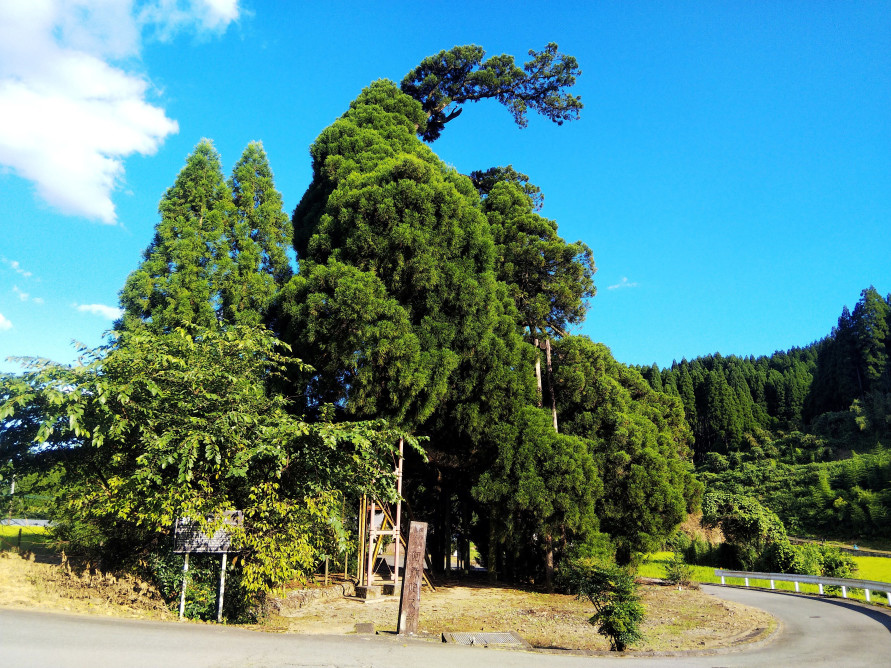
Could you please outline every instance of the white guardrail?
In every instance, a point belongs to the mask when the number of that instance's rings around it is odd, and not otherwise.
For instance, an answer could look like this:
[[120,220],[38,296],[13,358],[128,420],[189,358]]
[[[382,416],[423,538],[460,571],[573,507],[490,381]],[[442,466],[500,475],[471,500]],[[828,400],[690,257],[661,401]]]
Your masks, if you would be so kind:
[[871,592],[883,592],[891,605],[891,583],[886,582],[807,575],[774,573],[735,571],[715,569],[714,576],[720,576],[722,584],[726,584],[725,577],[743,578],[748,588],[750,579],[761,580],[766,580],[770,582],[770,589],[775,589],[775,581],[790,582],[795,583],[795,591],[798,592],[801,583],[818,585],[820,596],[824,593],[824,586],[834,586],[842,588],[842,598],[847,598],[847,589],[864,589],[866,601],[871,601]]

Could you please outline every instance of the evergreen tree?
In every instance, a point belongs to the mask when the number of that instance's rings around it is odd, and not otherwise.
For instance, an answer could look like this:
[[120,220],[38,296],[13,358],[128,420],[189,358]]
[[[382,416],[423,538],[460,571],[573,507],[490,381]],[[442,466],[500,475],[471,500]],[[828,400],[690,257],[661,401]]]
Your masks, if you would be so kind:
[[568,326],[582,322],[587,308],[586,299],[593,297],[596,291],[592,279],[595,269],[591,249],[580,241],[573,244],[567,243],[557,235],[557,224],[535,213],[533,201],[516,182],[505,180],[493,185],[482,200],[482,209],[490,224],[495,243],[497,277],[509,286],[522,322],[533,338],[540,336],[554,337],[565,335]]
[[275,188],[273,175],[261,142],[250,142],[234,169],[228,185],[233,195],[234,211],[230,217],[227,232],[228,248],[231,261],[229,274],[225,276],[221,292],[221,313],[224,320],[231,323],[254,325],[265,321],[267,310],[276,292],[290,279],[292,272],[286,250],[292,241],[293,234],[290,221],[284,212],[281,194]]
[[522,68],[516,65],[513,57],[505,54],[491,57],[484,61],[485,51],[477,45],[457,46],[424,59],[417,67],[406,75],[401,84],[402,91],[420,102],[427,117],[424,123],[417,124],[418,132],[427,141],[434,141],[439,137],[445,125],[462,113],[464,103],[494,98],[507,107],[519,127],[527,126],[527,113],[530,108],[558,124],[577,118],[582,107],[581,99],[563,91],[575,84],[575,78],[581,74],[575,58],[559,53],[557,44],[549,43],[542,52],[528,51],[532,58]]
[[889,306],[880,296],[873,286],[861,291],[861,296],[853,312],[853,324],[856,335],[858,357],[861,365],[865,391],[878,390],[881,381],[887,376],[886,372],[888,365],[888,352],[886,342],[889,337]]
[[459,500],[459,517],[471,514],[471,486],[496,457],[500,431],[515,422],[519,410],[533,401],[532,348],[522,340],[516,308],[506,285],[496,279],[492,233],[479,207],[479,197],[470,180],[444,165],[417,137],[416,128],[427,121],[421,105],[387,81],[377,81],[363,91],[344,115],[322,133],[312,147],[314,179],[293,215],[300,273],[290,281],[278,299],[276,314],[295,353],[318,371],[308,382],[310,402],[334,401],[353,417],[375,416],[393,419],[412,432],[430,435],[430,465],[415,468],[417,478],[406,482],[410,489],[437,490],[426,507],[415,504],[417,512],[428,511],[432,522],[431,542],[438,567],[450,551],[453,528],[452,497]]
[[694,476],[690,459],[691,434],[678,399],[652,390],[637,372],[615,361],[606,347],[579,336],[569,336],[555,344],[555,380],[559,388],[558,407],[564,432],[588,441],[603,482],[603,492],[595,507],[602,531],[609,534],[619,549],[619,559],[628,560],[633,553],[653,549],[670,535],[688,512],[697,507],[702,488]]
[[217,310],[224,278],[231,270],[232,261],[227,251],[226,234],[233,209],[231,193],[223,178],[219,155],[209,140],[202,140],[191,154],[172,187],[167,190],[159,205],[160,221],[156,226],[154,238],[143,254],[143,262],[127,279],[120,297],[124,315],[116,325],[118,329],[131,330],[146,328],[155,333],[167,332],[176,327],[192,324],[206,327],[217,326]]

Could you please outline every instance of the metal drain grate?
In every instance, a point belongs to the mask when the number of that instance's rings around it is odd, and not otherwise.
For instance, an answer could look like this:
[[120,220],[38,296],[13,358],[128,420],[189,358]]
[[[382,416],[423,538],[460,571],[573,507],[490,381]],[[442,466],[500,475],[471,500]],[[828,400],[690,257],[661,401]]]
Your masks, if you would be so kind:
[[490,646],[500,646],[520,648],[529,648],[530,644],[514,632],[457,632],[455,633],[443,633],[443,642],[485,647]]

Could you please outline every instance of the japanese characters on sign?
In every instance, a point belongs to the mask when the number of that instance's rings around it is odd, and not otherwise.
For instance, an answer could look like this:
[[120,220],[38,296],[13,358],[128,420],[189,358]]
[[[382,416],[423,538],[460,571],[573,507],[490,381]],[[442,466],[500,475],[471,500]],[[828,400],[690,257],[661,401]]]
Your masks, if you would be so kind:
[[[228,553],[231,548],[231,539],[230,528],[241,526],[243,522],[243,511],[228,511],[223,514],[223,525],[210,537],[201,531],[199,523],[186,518],[178,518],[174,526],[174,553]],[[212,516],[207,519],[212,522],[220,518]]]

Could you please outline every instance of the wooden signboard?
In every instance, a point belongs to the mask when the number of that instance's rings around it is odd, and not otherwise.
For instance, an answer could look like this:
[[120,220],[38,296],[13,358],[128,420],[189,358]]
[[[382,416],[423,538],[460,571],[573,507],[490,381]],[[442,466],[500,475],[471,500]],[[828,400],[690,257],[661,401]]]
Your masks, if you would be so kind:
[[[225,586],[225,577],[227,558],[227,554],[231,549],[231,538],[229,529],[233,527],[239,527],[243,525],[243,511],[227,511],[222,514],[223,524],[211,537],[201,531],[198,523],[186,518],[177,518],[174,528],[174,553],[184,553],[183,575],[179,611],[179,618],[183,620],[188,580],[189,557],[190,553],[201,553],[222,554],[219,588],[217,600],[217,621],[221,623]],[[214,521],[219,516],[209,516],[209,520]]]
[[411,522],[401,591],[397,629],[397,633],[401,635],[407,634],[412,635],[417,633],[418,627],[420,604],[420,593],[422,584],[426,545],[427,523],[419,522]]
[[[211,537],[201,531],[197,522],[192,521],[188,518],[178,518],[174,526],[174,553],[213,553],[220,554],[230,552],[231,540],[229,528],[243,525],[243,511],[228,511],[222,514],[224,523]],[[212,516],[207,519],[214,520],[218,517]]]

